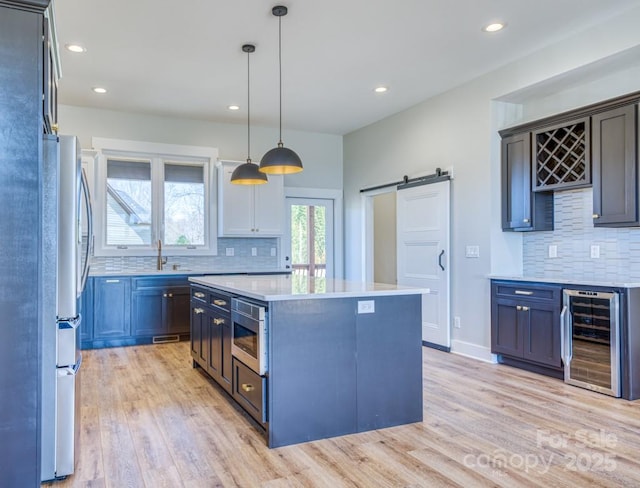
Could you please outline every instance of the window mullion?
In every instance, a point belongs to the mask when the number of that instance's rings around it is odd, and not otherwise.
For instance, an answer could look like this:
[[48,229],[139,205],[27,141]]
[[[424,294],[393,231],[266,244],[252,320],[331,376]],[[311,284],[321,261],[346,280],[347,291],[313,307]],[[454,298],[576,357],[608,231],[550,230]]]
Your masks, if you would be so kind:
[[164,163],[163,159],[159,157],[155,157],[152,161],[152,166],[153,192],[152,197],[153,201],[152,206],[154,236],[154,248],[160,238],[163,241],[165,241],[164,234]]

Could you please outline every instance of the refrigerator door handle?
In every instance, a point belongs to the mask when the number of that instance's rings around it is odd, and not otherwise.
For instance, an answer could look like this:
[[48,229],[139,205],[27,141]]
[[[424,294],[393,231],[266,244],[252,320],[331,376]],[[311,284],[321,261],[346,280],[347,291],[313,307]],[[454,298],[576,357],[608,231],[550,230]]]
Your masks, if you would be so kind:
[[81,180],[84,198],[87,209],[87,230],[88,234],[84,267],[82,274],[81,283],[79,293],[82,293],[86,284],[88,278],[90,266],[90,255],[94,240],[93,229],[93,219],[92,202],[87,177],[84,169],[82,169]]

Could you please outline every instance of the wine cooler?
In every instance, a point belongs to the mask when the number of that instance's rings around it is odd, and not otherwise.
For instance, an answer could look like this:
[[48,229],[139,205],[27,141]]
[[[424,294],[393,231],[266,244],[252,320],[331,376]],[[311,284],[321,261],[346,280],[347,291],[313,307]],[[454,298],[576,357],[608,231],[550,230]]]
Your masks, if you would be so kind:
[[601,292],[564,289],[563,294],[562,323],[563,327],[561,339],[562,358],[564,363],[564,375],[566,383],[585,388],[616,397],[620,397],[620,346],[619,313],[619,294],[614,292]]

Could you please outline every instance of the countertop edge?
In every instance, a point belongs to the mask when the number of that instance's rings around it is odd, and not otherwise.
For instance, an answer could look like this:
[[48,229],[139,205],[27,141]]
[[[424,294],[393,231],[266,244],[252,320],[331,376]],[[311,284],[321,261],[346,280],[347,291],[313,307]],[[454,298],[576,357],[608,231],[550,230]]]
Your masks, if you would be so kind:
[[553,277],[535,277],[499,275],[488,275],[488,279],[495,280],[514,281],[538,283],[545,283],[565,285],[574,285],[615,288],[640,288],[640,283],[636,282],[612,281],[607,282],[603,281]]
[[279,269],[224,270],[198,269],[182,269],[174,270],[170,269],[168,270],[124,271],[90,271],[89,277],[112,277],[116,276],[131,277],[140,277],[185,276],[201,275],[200,276],[232,275],[291,274],[291,270]]
[[368,290],[348,291],[330,292],[319,294],[265,294],[244,288],[217,283],[213,284],[203,278],[207,277],[190,277],[189,281],[203,286],[220,290],[265,302],[296,300],[315,300],[335,298],[356,298],[360,297],[367,298],[379,296],[397,296],[422,294],[430,292],[430,290],[421,288],[403,288],[391,290]]

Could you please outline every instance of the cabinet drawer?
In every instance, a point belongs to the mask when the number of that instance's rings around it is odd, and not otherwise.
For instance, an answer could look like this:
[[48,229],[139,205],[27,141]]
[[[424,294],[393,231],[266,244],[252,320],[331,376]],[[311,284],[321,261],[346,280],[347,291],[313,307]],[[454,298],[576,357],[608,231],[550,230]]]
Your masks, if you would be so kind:
[[144,278],[132,278],[132,287],[134,290],[148,288],[164,288],[178,286],[190,286],[186,277],[146,277]]
[[209,304],[209,293],[206,289],[193,286],[191,288],[191,299],[196,302],[204,304]]
[[497,282],[493,281],[492,286],[493,294],[497,297],[502,297],[518,299],[546,300],[559,302],[561,298],[561,287],[556,285],[534,284],[524,282],[520,283],[516,282]]
[[230,313],[231,307],[231,296],[223,293],[217,292],[209,292],[209,304],[213,307]]
[[233,357],[233,382],[232,395],[237,402],[257,421],[264,426],[267,422],[266,395],[266,378],[260,376],[237,359]]

